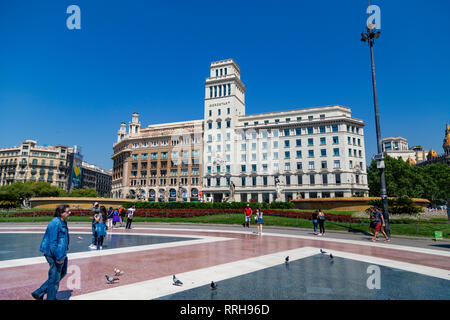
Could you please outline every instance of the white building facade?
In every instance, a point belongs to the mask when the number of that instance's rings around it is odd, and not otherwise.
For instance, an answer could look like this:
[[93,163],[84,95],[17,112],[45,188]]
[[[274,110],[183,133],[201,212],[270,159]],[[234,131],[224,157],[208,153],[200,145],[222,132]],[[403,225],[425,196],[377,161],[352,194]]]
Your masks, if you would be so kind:
[[232,59],[210,63],[210,74],[205,83],[203,158],[203,196],[214,201],[222,201],[231,196],[230,184],[234,184],[232,201],[255,201],[259,202],[286,201],[298,198],[314,198],[347,197],[358,195],[368,195],[368,191],[364,139],[364,121],[351,117],[351,110],[347,107],[337,105],[245,115],[245,87],[240,78],[240,69]]

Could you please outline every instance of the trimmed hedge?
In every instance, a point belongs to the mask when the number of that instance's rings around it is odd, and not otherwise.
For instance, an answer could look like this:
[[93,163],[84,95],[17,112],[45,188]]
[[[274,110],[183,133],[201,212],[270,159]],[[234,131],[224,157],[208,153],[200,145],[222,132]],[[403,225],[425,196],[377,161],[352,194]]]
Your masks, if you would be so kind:
[[249,205],[253,209],[294,209],[295,205],[290,202],[272,202],[271,204],[254,202],[153,202],[140,201],[136,202],[126,202],[122,205],[126,208],[128,208],[135,204],[136,209],[242,209]]
[[[233,214],[244,214],[243,208],[234,209],[224,208],[185,208],[187,209],[173,208],[169,209],[163,208],[146,208],[144,209],[137,209],[134,214],[135,217],[158,217],[162,218],[187,217],[193,217],[210,215]],[[312,212],[307,212],[287,211],[271,209],[263,209],[264,216],[274,216],[303,219],[312,220]],[[327,221],[361,223],[361,220],[352,218],[351,216],[347,215],[325,214]],[[52,210],[24,212],[12,214],[13,217],[54,216],[54,211]],[[92,216],[92,210],[84,209],[86,210],[71,210],[73,216]]]

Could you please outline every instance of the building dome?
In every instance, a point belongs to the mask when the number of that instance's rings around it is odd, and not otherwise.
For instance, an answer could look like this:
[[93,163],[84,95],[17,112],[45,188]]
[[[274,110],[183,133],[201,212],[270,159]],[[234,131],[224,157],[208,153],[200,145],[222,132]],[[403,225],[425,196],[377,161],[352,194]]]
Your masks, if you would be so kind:
[[416,164],[415,160],[410,157],[409,156],[406,162],[410,165],[411,165],[411,166]]
[[444,139],[443,148],[445,149],[450,146],[450,126],[448,123],[446,126],[445,138]]
[[435,150],[431,148],[427,156],[427,158],[437,158],[438,156],[438,155]]

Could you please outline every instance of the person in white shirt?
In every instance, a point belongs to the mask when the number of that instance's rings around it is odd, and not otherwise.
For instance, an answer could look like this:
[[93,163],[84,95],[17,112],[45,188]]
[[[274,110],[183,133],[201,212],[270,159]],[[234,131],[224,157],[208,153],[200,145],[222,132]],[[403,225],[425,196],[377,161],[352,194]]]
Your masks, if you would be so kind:
[[135,205],[131,206],[127,211],[127,220],[126,229],[131,229],[131,225],[134,213],[136,209],[135,210]]

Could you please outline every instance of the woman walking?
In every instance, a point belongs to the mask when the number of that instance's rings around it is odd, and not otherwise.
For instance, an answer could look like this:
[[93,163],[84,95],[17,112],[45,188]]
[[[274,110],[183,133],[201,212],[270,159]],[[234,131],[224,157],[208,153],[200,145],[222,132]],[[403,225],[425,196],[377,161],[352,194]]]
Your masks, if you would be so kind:
[[318,214],[318,220],[320,231],[320,236],[323,236],[325,232],[324,223],[326,219],[325,214],[321,211],[323,210],[319,209]]
[[100,212],[94,216],[95,221],[96,219],[95,237],[95,241],[97,250],[102,250],[103,248],[103,244],[104,238],[106,235],[106,226],[104,222],[107,217],[107,212],[105,207],[101,205],[100,210]]
[[54,217],[48,225],[43,239],[41,243],[40,250],[44,255],[49,265],[48,280],[43,283],[41,287],[36,290],[31,294],[34,299],[43,300],[44,295],[47,294],[47,300],[56,300],[56,296],[61,279],[66,275],[68,261],[67,254],[69,243],[69,232],[66,221],[70,214],[69,205],[59,205],[55,211]]
[[260,233],[258,234],[262,235],[262,231],[264,223],[263,218],[263,212],[258,210],[257,208],[256,214],[257,230],[258,230],[257,233]]
[[317,209],[314,213],[313,211],[312,217],[312,221],[314,229],[314,235],[315,235],[319,234],[317,233],[318,219],[318,213]]

